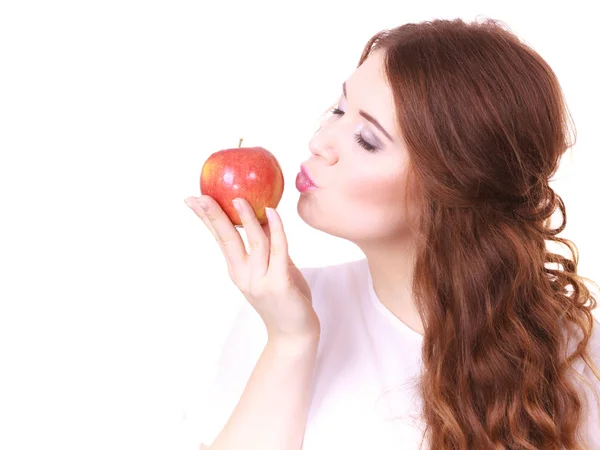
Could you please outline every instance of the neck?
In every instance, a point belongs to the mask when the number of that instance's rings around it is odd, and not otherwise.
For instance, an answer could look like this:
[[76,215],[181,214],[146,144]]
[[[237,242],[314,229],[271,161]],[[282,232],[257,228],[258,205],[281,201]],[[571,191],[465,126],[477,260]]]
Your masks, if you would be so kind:
[[424,334],[422,323],[415,306],[412,291],[412,284],[415,255],[415,250],[412,242],[407,239],[401,239],[391,242],[373,243],[358,245],[366,256],[373,283],[373,288],[380,302],[405,324],[420,334]]

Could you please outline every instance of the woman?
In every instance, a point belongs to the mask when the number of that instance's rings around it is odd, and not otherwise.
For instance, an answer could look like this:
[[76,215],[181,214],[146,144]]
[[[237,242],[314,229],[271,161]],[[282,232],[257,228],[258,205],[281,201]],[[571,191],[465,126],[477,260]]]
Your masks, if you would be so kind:
[[[207,412],[202,448],[260,450],[390,449],[600,449],[599,393],[600,389],[600,328],[591,312],[597,303],[577,272],[576,246],[557,235],[566,225],[565,205],[548,183],[568,147],[567,109],[557,79],[545,60],[494,20],[467,23],[459,19],[408,24],[378,33],[367,43],[356,70],[344,84],[340,100],[309,144],[312,157],[303,165],[315,185],[299,197],[298,213],[308,225],[357,244],[367,258],[333,266],[298,269],[288,256],[286,238],[279,215],[272,210],[268,225],[260,226],[248,203],[241,198],[239,208],[250,249],[247,254],[242,239],[214,199],[204,196],[186,201],[216,237],[226,257],[230,276],[248,300],[234,325],[223,352]],[[548,251],[546,242],[566,244],[572,259]],[[551,228],[550,217],[559,208],[564,222],[559,228]]]

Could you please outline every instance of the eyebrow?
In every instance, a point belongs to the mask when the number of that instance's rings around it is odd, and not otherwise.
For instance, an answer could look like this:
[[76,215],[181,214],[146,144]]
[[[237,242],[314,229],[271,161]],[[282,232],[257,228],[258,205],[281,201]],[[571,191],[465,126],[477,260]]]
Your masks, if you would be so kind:
[[[359,110],[359,114],[370,122],[376,127],[392,142],[394,142],[393,138],[391,136],[381,125],[375,118],[368,113],[362,110]],[[347,93],[346,86],[346,82],[344,82],[343,85],[343,89],[344,97],[348,98]]]

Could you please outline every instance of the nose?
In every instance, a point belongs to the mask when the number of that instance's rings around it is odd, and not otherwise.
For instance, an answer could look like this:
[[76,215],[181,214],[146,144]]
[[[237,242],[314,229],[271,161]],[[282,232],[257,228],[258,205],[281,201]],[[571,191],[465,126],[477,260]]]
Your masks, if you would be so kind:
[[328,131],[323,128],[319,128],[309,142],[309,149],[313,155],[323,157],[330,166],[337,162],[338,156],[335,148],[334,139],[331,132]]

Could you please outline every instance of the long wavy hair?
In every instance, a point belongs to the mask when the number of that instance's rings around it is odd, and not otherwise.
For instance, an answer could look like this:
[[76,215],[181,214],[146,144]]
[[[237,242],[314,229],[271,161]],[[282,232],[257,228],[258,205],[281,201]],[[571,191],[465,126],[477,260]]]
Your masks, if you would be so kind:
[[[385,51],[385,74],[393,91],[398,123],[409,154],[409,172],[419,203],[416,230],[419,249],[414,272],[414,296],[425,331],[422,352],[424,370],[419,382],[427,438],[436,450],[564,449],[571,450],[587,448],[577,438],[586,414],[580,387],[572,378],[574,359],[582,358],[600,381],[600,373],[587,352],[592,333],[596,300],[584,283],[589,280],[577,274],[578,252],[574,243],[557,235],[567,226],[564,201],[548,186],[564,152],[575,144],[575,128],[572,142],[568,138],[570,116],[557,77],[541,56],[515,36],[504,24],[491,18],[469,23],[457,19],[412,23],[379,32],[368,41],[360,58],[359,67],[373,50]],[[566,338],[577,328],[581,339],[572,354],[567,355]],[[568,256],[549,251],[547,242],[568,248]],[[562,224],[552,229],[550,218],[560,209]]]

